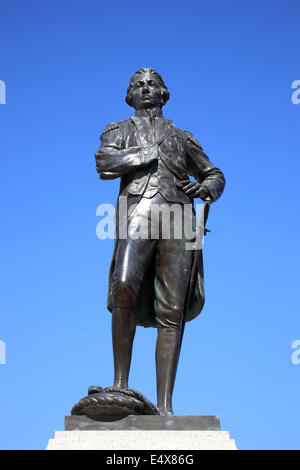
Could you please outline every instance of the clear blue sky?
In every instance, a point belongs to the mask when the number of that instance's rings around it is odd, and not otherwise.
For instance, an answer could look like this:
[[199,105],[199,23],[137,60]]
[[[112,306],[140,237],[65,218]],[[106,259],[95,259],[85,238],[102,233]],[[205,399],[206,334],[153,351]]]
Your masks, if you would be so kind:
[[[130,76],[143,65],[153,67],[161,73],[172,96],[164,110],[165,117],[196,136],[213,162],[223,170],[228,182],[223,196],[211,209],[208,226],[212,230],[205,242],[205,270],[207,301],[202,315],[187,325],[174,395],[175,414],[216,414],[221,416],[222,429],[230,431],[240,449],[300,449],[299,420],[300,365],[292,364],[292,342],[300,337],[299,306],[299,151],[300,105],[291,103],[292,83],[299,78],[300,5],[298,0],[241,1],[237,0],[170,0],[101,2],[94,0],[2,0],[0,9],[1,79],[6,83],[6,105],[0,105],[1,198],[1,258],[0,339],[7,344],[7,365],[0,365],[0,449],[43,449],[56,430],[63,430],[64,419],[76,401],[86,394],[89,384],[110,386],[113,378],[110,315],[106,310],[107,278],[113,246],[113,240],[100,241],[96,236],[96,207],[101,203],[116,203],[119,181],[100,182],[95,171],[94,153],[98,146],[100,134],[107,123],[125,119],[133,113],[124,100]],[[130,385],[156,400],[154,357],[156,330],[138,328],[135,342]]]

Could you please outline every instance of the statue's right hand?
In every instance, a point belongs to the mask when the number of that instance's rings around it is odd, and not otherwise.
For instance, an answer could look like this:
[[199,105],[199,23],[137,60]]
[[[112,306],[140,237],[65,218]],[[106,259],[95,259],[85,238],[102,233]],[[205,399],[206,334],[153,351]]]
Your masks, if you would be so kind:
[[159,144],[158,140],[153,143],[143,148],[143,152],[144,160],[145,164],[149,164],[157,160],[158,156],[158,144]]

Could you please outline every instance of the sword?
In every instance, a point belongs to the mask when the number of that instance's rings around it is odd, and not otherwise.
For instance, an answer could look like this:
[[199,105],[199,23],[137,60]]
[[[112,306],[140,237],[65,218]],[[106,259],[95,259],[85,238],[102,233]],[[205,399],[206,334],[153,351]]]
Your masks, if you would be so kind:
[[[194,288],[195,276],[197,269],[198,254],[195,252],[199,250],[195,250],[194,253],[191,272],[190,278],[193,282],[193,285],[189,284],[189,289],[186,298],[184,312],[183,316],[180,341],[179,350],[181,350],[182,343],[185,327],[185,320],[187,308],[190,303],[192,293]],[[204,205],[200,217],[200,226],[203,219],[203,226],[204,236],[212,230],[206,229],[206,224],[208,217],[210,208],[211,200],[208,196],[204,201]]]

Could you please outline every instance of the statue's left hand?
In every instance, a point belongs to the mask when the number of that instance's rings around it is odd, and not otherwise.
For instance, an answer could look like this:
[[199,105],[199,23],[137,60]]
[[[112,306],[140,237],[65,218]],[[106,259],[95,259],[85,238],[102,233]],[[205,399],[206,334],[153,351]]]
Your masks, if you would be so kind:
[[185,181],[180,181],[178,184],[181,188],[189,197],[194,198],[199,197],[204,200],[204,199],[208,197],[209,193],[206,187],[201,185],[201,184],[188,180],[183,180]]

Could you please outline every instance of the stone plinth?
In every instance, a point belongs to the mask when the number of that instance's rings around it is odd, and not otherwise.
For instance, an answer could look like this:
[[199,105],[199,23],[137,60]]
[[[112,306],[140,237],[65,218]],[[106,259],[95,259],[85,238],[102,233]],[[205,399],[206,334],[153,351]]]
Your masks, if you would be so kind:
[[130,431],[139,430],[162,430],[166,431],[170,430],[177,431],[183,430],[212,431],[220,431],[220,420],[218,416],[168,416],[146,415],[130,415],[125,418],[111,422],[97,421],[84,416],[65,416],[65,431],[72,431],[95,430],[93,431],[124,430]]
[[65,422],[65,431],[56,431],[54,439],[49,440],[47,450],[236,450],[235,440],[230,439],[229,431],[221,431],[219,418],[215,416],[135,416],[131,415],[121,420],[110,422],[95,421],[83,416],[67,416]]

